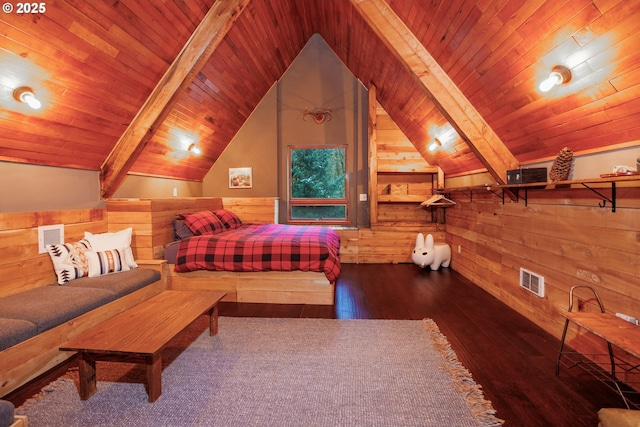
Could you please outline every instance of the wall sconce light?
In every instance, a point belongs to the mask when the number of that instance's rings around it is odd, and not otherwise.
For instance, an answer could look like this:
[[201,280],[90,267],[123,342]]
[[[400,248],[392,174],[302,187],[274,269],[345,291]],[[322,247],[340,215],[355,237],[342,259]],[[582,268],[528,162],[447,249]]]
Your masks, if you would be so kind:
[[201,151],[199,147],[197,147],[195,143],[191,143],[193,144],[189,145],[188,150],[189,152],[194,154],[196,155],[200,155],[201,153]]
[[33,89],[29,87],[25,86],[17,87],[13,92],[13,96],[17,101],[22,102],[28,104],[31,108],[36,110],[41,108],[41,103],[35,96]]
[[441,141],[437,138],[435,138],[433,142],[429,145],[428,150],[431,152],[435,151],[438,148],[442,146],[442,145]]
[[325,120],[326,119],[327,121],[331,121],[332,117],[332,113],[331,109],[327,109],[323,110],[317,110],[312,112],[312,111],[305,110],[305,111],[303,115],[303,120],[307,121],[306,120],[306,115],[311,115],[313,118],[316,124],[322,124]]
[[548,78],[541,82],[538,89],[542,92],[547,92],[553,88],[554,86],[566,83],[571,79],[571,74],[570,70],[566,66],[558,65],[553,67],[550,74]]

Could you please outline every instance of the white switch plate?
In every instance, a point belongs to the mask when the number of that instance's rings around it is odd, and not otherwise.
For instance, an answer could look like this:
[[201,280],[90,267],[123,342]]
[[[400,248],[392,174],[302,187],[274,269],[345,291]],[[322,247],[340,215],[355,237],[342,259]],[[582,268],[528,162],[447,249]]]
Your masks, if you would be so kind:
[[359,196],[359,200],[363,202],[366,201],[367,201],[367,194],[360,194]]

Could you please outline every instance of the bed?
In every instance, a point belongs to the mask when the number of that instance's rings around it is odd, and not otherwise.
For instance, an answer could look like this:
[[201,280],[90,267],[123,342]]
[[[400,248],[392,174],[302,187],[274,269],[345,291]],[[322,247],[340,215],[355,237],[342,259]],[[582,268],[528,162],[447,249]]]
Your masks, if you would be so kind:
[[225,301],[333,305],[335,283],[340,273],[340,260],[339,256],[340,238],[334,230],[325,227],[278,224],[244,224],[232,211],[221,209],[213,211],[204,211],[181,216],[173,222],[177,240],[165,248],[165,257],[173,266],[170,270],[170,288],[185,290],[211,290],[228,292]]

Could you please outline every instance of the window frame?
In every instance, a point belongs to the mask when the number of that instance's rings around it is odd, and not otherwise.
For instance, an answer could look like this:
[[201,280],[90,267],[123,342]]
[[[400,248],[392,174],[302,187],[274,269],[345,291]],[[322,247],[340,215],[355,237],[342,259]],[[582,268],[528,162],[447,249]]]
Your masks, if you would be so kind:
[[[287,189],[288,193],[287,222],[291,223],[306,224],[317,224],[315,223],[342,225],[350,223],[349,194],[349,173],[348,152],[349,146],[346,144],[325,144],[323,145],[288,145],[287,168]],[[342,149],[344,152],[344,198],[337,199],[315,198],[294,198],[292,194],[292,154],[294,150],[309,150],[312,149]],[[292,208],[295,206],[327,206],[329,205],[344,205],[345,211],[345,218],[292,218]]]

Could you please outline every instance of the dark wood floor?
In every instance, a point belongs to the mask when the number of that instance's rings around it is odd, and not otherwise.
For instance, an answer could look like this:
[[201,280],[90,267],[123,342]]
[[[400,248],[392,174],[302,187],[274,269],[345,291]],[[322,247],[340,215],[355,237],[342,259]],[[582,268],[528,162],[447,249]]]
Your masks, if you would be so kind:
[[[559,378],[555,377],[554,370],[559,341],[451,269],[442,269],[438,271],[422,270],[412,264],[389,265],[345,264],[337,286],[335,307],[300,305],[221,303],[220,312],[222,316],[334,318],[343,319],[413,319],[432,318],[450,342],[458,357],[471,373],[497,411],[497,416],[505,420],[505,426],[521,427],[548,426],[560,427],[597,426],[597,413],[601,407],[622,407],[622,401],[617,395],[588,375],[578,370],[562,370]],[[52,380],[66,372],[73,365],[69,362],[6,397],[18,406]]]

